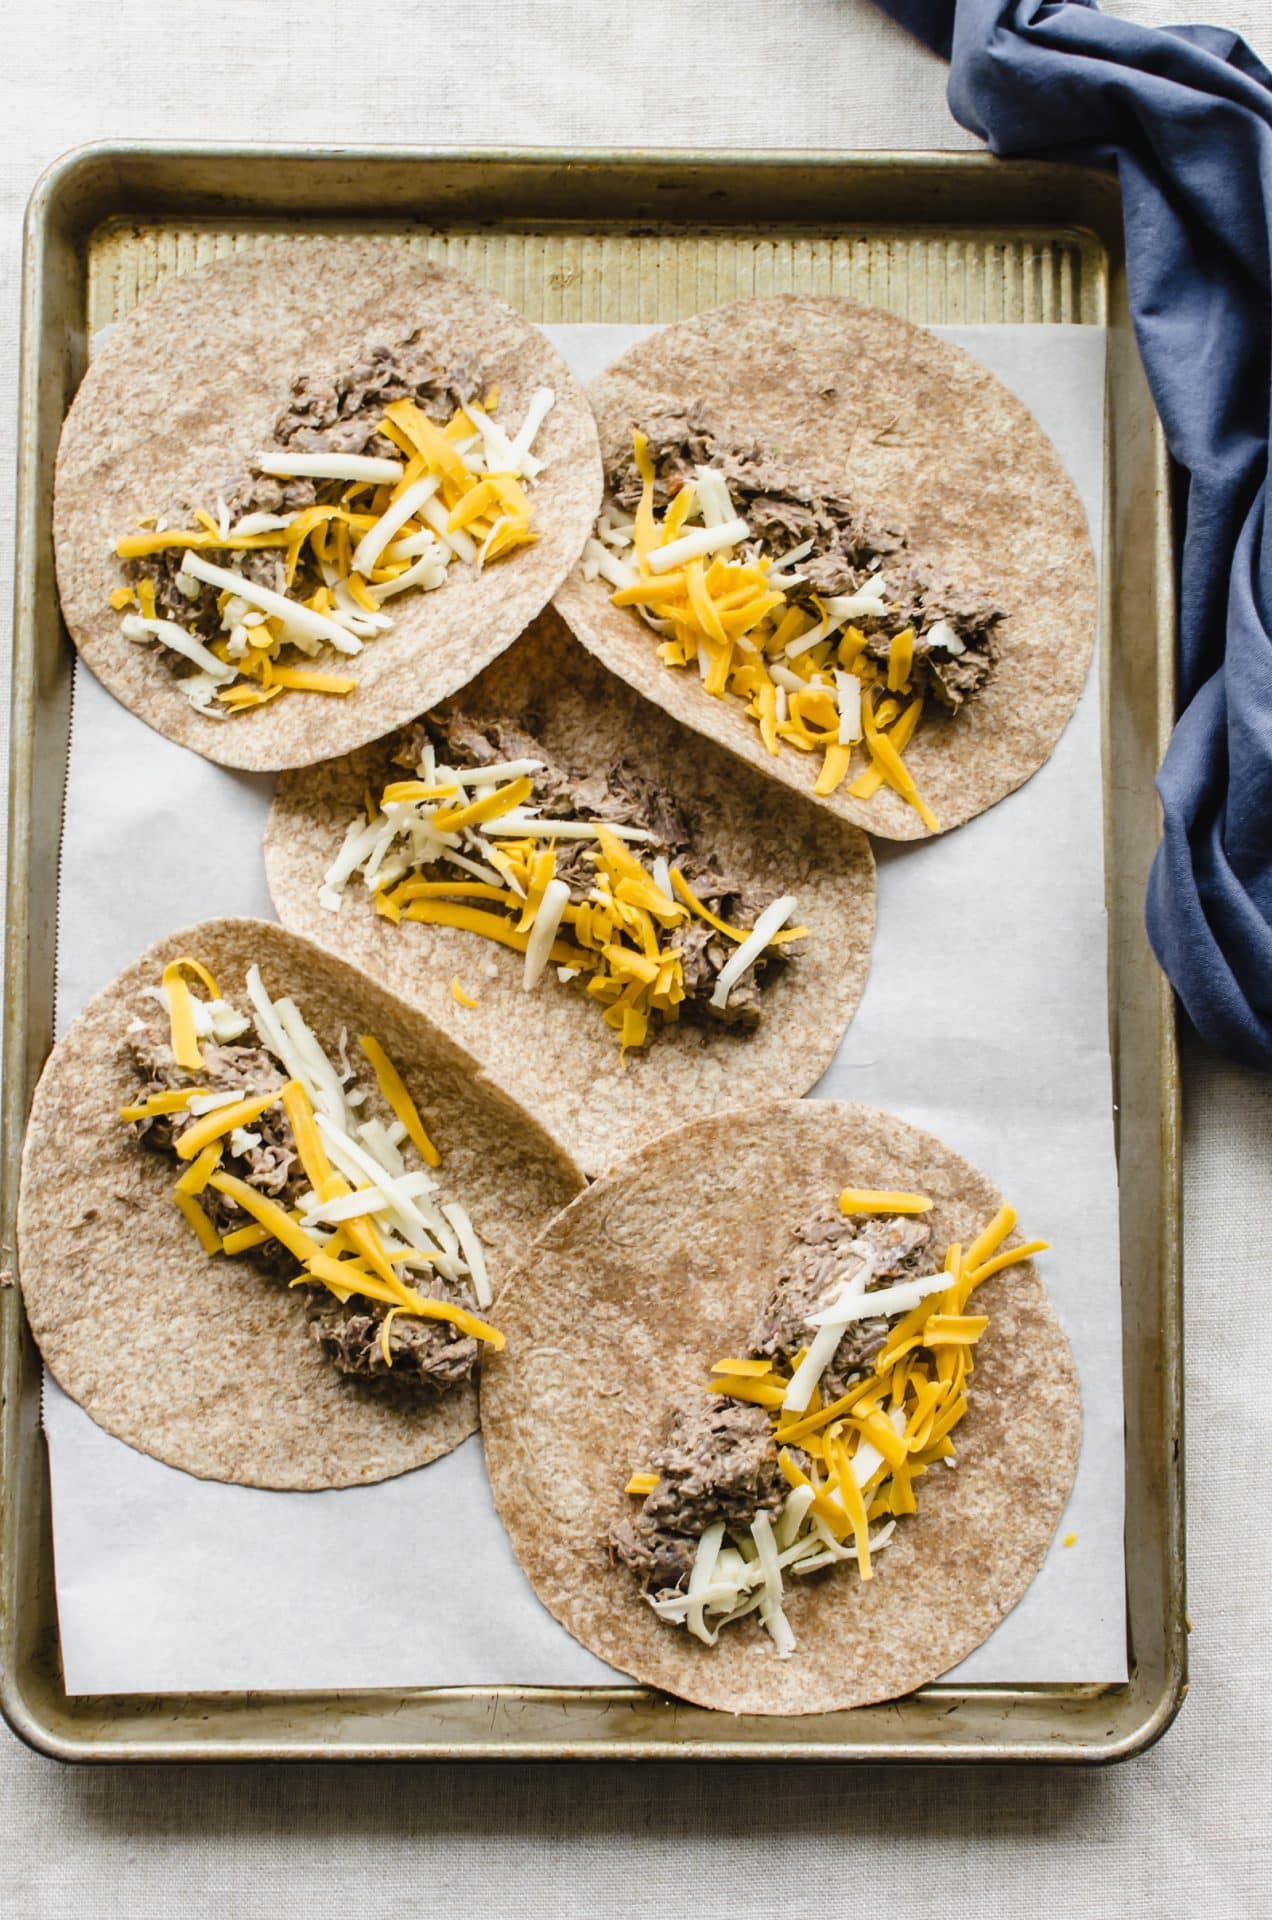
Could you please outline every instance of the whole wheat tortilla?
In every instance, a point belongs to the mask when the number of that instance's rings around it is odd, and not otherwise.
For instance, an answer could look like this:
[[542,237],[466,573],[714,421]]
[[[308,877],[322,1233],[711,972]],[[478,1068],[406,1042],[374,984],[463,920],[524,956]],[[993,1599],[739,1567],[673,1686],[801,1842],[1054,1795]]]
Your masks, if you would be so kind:
[[[599,505],[601,480],[594,423],[582,390],[542,333],[491,293],[409,250],[404,239],[312,237],[238,254],[174,279],[127,316],[93,359],[65,422],[57,459],[54,522],[58,584],[66,623],[85,663],[125,706],[163,734],[226,766],[277,770],[348,750],[403,722],[460,686],[511,642],[548,600],[581,550]],[[351,659],[326,652],[314,663],[353,674],[359,685],[348,697],[294,694],[222,721],[194,711],[157,652],[125,639],[108,598],[126,578],[114,544],[145,515],[216,503],[217,496],[268,443],[295,376],[336,374],[374,344],[397,344],[417,326],[443,359],[470,359],[500,386],[499,418],[519,422],[536,387],[549,386],[557,395],[535,445],[547,465],[532,494],[537,542],[482,571],[456,563],[439,591],[405,593],[391,604],[395,627]]]
[[956,1430],[957,1470],[933,1469],[916,1483],[917,1514],[902,1519],[866,1584],[848,1566],[786,1587],[797,1650],[783,1661],[753,1617],[725,1628],[713,1650],[655,1617],[630,1570],[607,1556],[607,1528],[634,1505],[622,1490],[630,1473],[646,1468],[674,1394],[704,1385],[712,1361],[741,1350],[795,1226],[848,1185],[918,1190],[932,1196],[935,1245],[969,1241],[1001,1204],[991,1182],[937,1139],[866,1106],[782,1101],[711,1117],[664,1135],[602,1179],[548,1226],[497,1296],[494,1309],[509,1345],[482,1374],[483,1437],[493,1496],[516,1553],[543,1604],[593,1653],[637,1679],[704,1706],[745,1713],[820,1713],[896,1697],[938,1677],[979,1645],[1022,1596],[1042,1562],[1073,1482],[1082,1420],[1071,1351],[1033,1267],[1025,1262],[982,1283],[975,1301],[990,1323],[977,1348],[967,1414]]
[[422,1465],[452,1449],[477,1426],[476,1391],[471,1383],[435,1399],[403,1388],[372,1389],[340,1375],[311,1337],[301,1297],[242,1256],[209,1258],[168,1196],[176,1175],[171,1158],[142,1149],[117,1112],[138,1090],[123,1036],[168,959],[186,953],[202,960],[232,1003],[249,1012],[243,979],[255,961],[270,993],[288,992],[332,1055],[345,1027],[359,1084],[370,1091],[362,1112],[392,1119],[352,1036],[370,1031],[382,1042],[411,1090],[443,1158],[438,1177],[446,1197],[463,1200],[482,1238],[494,1278],[583,1183],[568,1157],[448,1039],[361,976],[304,940],[267,922],[213,920],[176,933],[141,956],[88,1005],[54,1049],[37,1086],[23,1152],[18,1225],[20,1285],[32,1331],[56,1380],[104,1428],[145,1453],[200,1477],[270,1488],[309,1489],[366,1484]]
[[[825,1070],[865,986],[874,927],[874,864],[865,835],[774,788],[640,699],[573,640],[550,611],[461,695],[460,705],[475,715],[507,715],[528,724],[552,754],[571,767],[606,768],[626,756],[691,806],[700,847],[718,852],[724,867],[776,892],[796,895],[798,921],[811,930],[803,952],[763,991],[764,1018],[750,1036],[716,1025],[663,1031],[622,1067],[616,1039],[584,992],[547,977],[531,996],[522,991],[522,956],[464,930],[388,920],[378,914],[359,876],[348,886],[339,915],[320,906],[317,889],[367,791],[401,775],[385,741],[344,758],[282,776],[265,838],[266,874],[280,919],[381,980],[451,1034],[593,1174],[646,1138],[690,1117],[768,1094],[806,1092]],[[458,1005],[450,988],[454,978],[479,1002],[474,1009]]]
[[[1082,507],[1054,448],[1023,404],[972,356],[899,317],[840,298],[789,296],[745,300],[669,326],[632,348],[590,387],[606,469],[630,450],[632,428],[660,411],[701,408],[741,441],[760,440],[793,478],[850,494],[870,516],[905,529],[915,556],[984,587],[1009,615],[996,630],[998,662],[988,683],[951,719],[926,709],[904,760],[945,831],[970,819],[1022,784],[1048,758],[1078,699],[1091,658],[1096,624],[1095,568]],[[811,796],[822,757],[784,749],[772,757],[739,699],[707,695],[696,672],[665,668],[656,657],[656,637],[634,610],[613,608],[605,581],[585,581],[577,568],[558,591],[556,603],[582,641],[643,694],[769,775]],[[867,802],[853,798],[846,783],[816,804],[885,838],[918,839],[928,832],[915,810],[885,786]],[[851,778],[865,766],[858,754]]]

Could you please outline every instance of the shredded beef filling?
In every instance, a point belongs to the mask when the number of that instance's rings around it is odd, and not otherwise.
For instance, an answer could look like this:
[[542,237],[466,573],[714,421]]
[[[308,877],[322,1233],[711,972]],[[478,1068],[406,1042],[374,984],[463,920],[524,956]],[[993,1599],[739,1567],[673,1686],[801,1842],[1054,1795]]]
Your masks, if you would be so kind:
[[[869,1249],[875,1279],[896,1283],[931,1271],[925,1262],[932,1231],[919,1219],[877,1216],[846,1217],[830,1207],[796,1230],[793,1246],[749,1335],[749,1353],[789,1364],[810,1339],[809,1317],[825,1307],[860,1265],[859,1247]],[[820,1381],[825,1401],[841,1396],[887,1340],[886,1319],[858,1321],[848,1328]]]
[[[400,458],[400,449],[376,431],[387,404],[409,397],[433,420],[443,425],[457,409],[488,386],[475,362],[441,364],[415,331],[396,347],[384,343],[371,347],[359,362],[329,381],[302,374],[293,381],[288,402],[274,425],[274,445],[297,452],[330,452]],[[285,514],[340,499],[347,482],[275,477],[255,471],[230,477],[217,491],[232,525],[250,513]],[[201,583],[191,596],[177,584],[183,554],[171,548],[127,563],[130,580],[151,579],[155,590],[156,613],[212,641],[222,633],[217,590]],[[282,593],[285,589],[285,557],[280,549],[211,551],[216,564],[231,565],[251,581]],[[165,648],[166,664],[181,678],[195,670],[185,656]],[[168,516],[169,524],[189,525],[193,508],[214,506],[207,500],[190,503]],[[293,583],[292,596],[303,598],[319,581]]]
[[[794,481],[758,442],[737,442],[700,410],[669,412],[641,422],[655,471],[654,504],[664,509],[701,464],[723,472],[739,512],[771,556],[780,559],[811,538],[813,550],[793,566],[803,585],[793,590],[796,597],[845,595],[857,591],[881,574],[890,608],[883,616],[863,616],[854,622],[866,635],[870,656],[886,664],[894,637],[908,627],[914,634],[912,685],[952,713],[983,686],[995,662],[995,630],[1005,611],[977,589],[949,581],[923,565],[912,552],[905,532],[868,519],[845,494],[809,489]],[[642,481],[631,454],[625,454],[607,472],[608,492],[619,506],[633,513],[641,498]]]
[[[654,844],[638,848],[643,859],[663,854],[704,904],[729,923],[749,928],[776,895],[722,868],[715,855],[703,855],[698,846],[698,822],[680,800],[625,759],[604,770],[575,773],[556,763],[533,732],[506,717],[474,717],[460,708],[445,706],[403,730],[394,749],[394,763],[414,769],[430,741],[441,761],[460,768],[478,767],[514,759],[536,758],[545,764],[534,777],[535,799],[547,817],[594,820],[642,828],[654,834]],[[701,1025],[716,1022],[750,1031],[758,1026],[763,1014],[763,989],[800,950],[799,941],[766,951],[731,991],[725,1008],[710,1004],[717,978],[737,946],[706,924],[694,918],[676,931],[674,945],[682,951],[686,997],[680,1008],[680,1019]],[[573,901],[582,902],[593,884],[595,869],[586,852],[587,842],[559,843],[555,873],[569,884]]]
[[[780,1508],[787,1489],[778,1463],[772,1423],[766,1409],[705,1392],[687,1396],[673,1406],[666,1440],[651,1458],[660,1480],[638,1510],[614,1523],[608,1537],[613,1553],[638,1576],[644,1591],[654,1596],[684,1587],[703,1532],[718,1519],[744,1530],[759,1512]],[[749,1355],[790,1365],[812,1337],[809,1317],[825,1307],[860,1265],[862,1248],[869,1251],[875,1281],[892,1284],[927,1273],[931,1229],[920,1220],[896,1216],[845,1216],[830,1206],[796,1229],[791,1249],[746,1342]],[[820,1381],[824,1403],[839,1397],[865,1371],[886,1340],[888,1323],[884,1318],[853,1323],[846,1331]],[[803,1471],[809,1465],[796,1448],[790,1450]]]
[[[397,1315],[390,1328],[391,1369],[386,1365],[381,1345],[382,1315],[372,1304],[355,1296],[343,1307],[317,1286],[304,1289],[313,1336],[339,1371],[368,1383],[403,1381],[440,1394],[470,1376],[478,1358],[478,1343],[447,1322]],[[283,1108],[269,1108],[245,1130],[259,1141],[237,1154],[225,1140],[222,1166],[290,1212],[308,1185]],[[258,1046],[204,1041],[200,1042],[204,1061],[196,1082],[210,1093],[229,1093],[248,1098],[281,1088],[285,1080],[271,1055]],[[141,1084],[135,1098],[138,1105],[155,1093],[188,1087],[193,1077],[175,1061],[167,1025],[148,1018],[137,1021],[127,1034],[129,1051]],[[175,1157],[176,1143],[197,1116],[182,1111],[132,1123],[139,1144],[149,1151]],[[251,1224],[248,1214],[226,1195],[209,1186],[196,1199],[220,1237]],[[275,1276],[290,1278],[300,1270],[294,1256],[278,1242],[270,1239],[242,1255]],[[428,1295],[471,1309],[474,1303],[465,1291],[436,1275],[428,1279]]]
[[381,343],[370,348],[362,360],[333,380],[323,382],[302,374],[293,382],[289,404],[276,422],[275,437],[279,445],[297,451],[333,451],[399,458],[397,446],[374,431],[388,404],[409,397],[438,425],[447,423],[457,409],[485,391],[488,384],[474,361],[442,365],[415,331],[396,347]]
[[[398,1316],[390,1329],[391,1370],[385,1363],[382,1344],[382,1320],[369,1310],[343,1309],[335,1301],[313,1311],[313,1333],[323,1350],[341,1372],[365,1380],[380,1382],[408,1380],[440,1394],[470,1377],[478,1357],[478,1341],[460,1333],[447,1322]],[[428,1280],[428,1296],[471,1308],[472,1302],[465,1292],[437,1275]]]
[[[239,1177],[290,1210],[308,1184],[297,1158],[291,1132],[281,1108],[269,1108],[246,1130],[260,1142],[235,1155],[226,1144],[225,1165]],[[282,1088],[283,1078],[271,1056],[258,1046],[204,1042],[201,1048],[205,1063],[197,1082],[211,1093],[229,1093],[245,1098]],[[187,1087],[192,1077],[175,1062],[166,1025],[147,1020],[138,1024],[128,1035],[129,1049],[142,1083],[138,1103],[159,1092]],[[145,1149],[174,1156],[177,1142],[196,1117],[185,1111],[135,1122],[135,1133]],[[197,1199],[220,1236],[249,1224],[245,1214],[227,1197],[209,1186]],[[292,1256],[276,1242],[270,1240],[254,1251],[258,1261],[275,1271],[296,1266]]]
[[661,1478],[638,1512],[615,1523],[608,1538],[616,1555],[639,1576],[644,1591],[654,1594],[679,1588],[690,1573],[701,1534],[718,1519],[746,1526],[759,1511],[776,1511],[786,1492],[765,1409],[703,1393],[693,1393],[674,1404],[665,1441],[652,1458]]

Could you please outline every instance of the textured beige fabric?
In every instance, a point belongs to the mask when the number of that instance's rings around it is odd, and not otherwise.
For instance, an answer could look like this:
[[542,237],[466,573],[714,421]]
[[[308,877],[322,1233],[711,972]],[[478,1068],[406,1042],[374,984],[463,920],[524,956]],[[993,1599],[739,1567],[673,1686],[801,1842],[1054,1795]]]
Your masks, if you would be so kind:
[[[1254,1920],[1270,1910],[1266,1756],[1272,1728],[1266,1618],[1272,1559],[1260,1512],[1272,1448],[1272,1412],[1258,1385],[1272,1376],[1272,1334],[1261,1306],[1272,1261],[1272,1083],[1189,1052],[1187,1124],[1192,1694],[1174,1731],[1146,1758],[1111,1772],[799,1773],[718,1769],[63,1770],[0,1736],[0,1911],[19,1920],[319,1920],[338,1915],[638,1916],[696,1908],[711,1917],[771,1913],[770,1887],[798,1885],[801,1912],[927,1917],[990,1910],[1001,1920],[1061,1911],[1071,1920]],[[136,0],[115,9],[81,0],[6,10],[0,129],[0,601],[8,609],[20,208],[41,165],[74,143],[113,136],[533,142],[970,147],[943,106],[944,70],[862,0],[645,0],[633,7],[589,0],[474,0],[466,7],[251,0]],[[1143,20],[1208,17],[1271,45],[1267,0],[1118,0],[1116,12]]]

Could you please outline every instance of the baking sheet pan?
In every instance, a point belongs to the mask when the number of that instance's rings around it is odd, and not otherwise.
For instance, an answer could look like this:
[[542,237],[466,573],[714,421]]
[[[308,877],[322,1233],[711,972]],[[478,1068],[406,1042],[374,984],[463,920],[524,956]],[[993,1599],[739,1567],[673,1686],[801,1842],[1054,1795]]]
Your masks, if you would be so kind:
[[[236,1713],[233,1699],[69,1703],[60,1691],[46,1590],[12,1578],[19,1567],[38,1573],[47,1515],[21,1351],[14,1357],[17,1419],[5,1527],[24,1552],[6,1557],[7,1708],[15,1722],[52,1750],[96,1754],[272,1752],[676,1753],[1107,1757],[1147,1740],[1169,1719],[1182,1685],[1175,1416],[1177,1387],[1173,1056],[1168,1004],[1143,949],[1138,896],[1155,829],[1150,776],[1169,706],[1169,599],[1160,448],[1120,306],[1114,202],[1105,184],[1073,172],[972,161],[601,159],[576,164],[574,221],[557,202],[563,175],[550,158],[287,157],[244,168],[244,157],[117,151],[73,160],[38,202],[27,293],[45,377],[23,388],[28,404],[62,405],[82,362],[83,327],[109,319],[160,275],[260,230],[275,180],[281,202],[308,176],[311,207],[360,203],[383,218],[394,193],[434,202],[440,231],[420,235],[419,245],[502,287],[535,319],[665,319],[736,291],[835,286],[926,319],[1111,319],[1108,520],[1113,647],[1106,684],[1107,832],[1115,1059],[1119,1087],[1128,1343],[1130,1529],[1131,1681],[1116,1688],[934,1688],[896,1705],[823,1721],[729,1723],[647,1696],[572,1695],[567,1689],[485,1688],[414,1694],[340,1698],[338,1741],[326,1736],[336,1702],[272,1696]],[[65,642],[58,633],[37,507],[24,528],[17,699],[65,766]],[[18,915],[40,894],[30,883],[48,852],[15,754]],[[47,1043],[48,945],[28,942],[32,1003],[18,1039],[33,1066]],[[238,190],[244,226],[154,217],[199,194],[205,178]],[[849,200],[894,214],[894,227],[861,231],[825,220]],[[1055,231],[1013,229],[1027,201],[1035,215],[1054,199]],[[36,457],[23,494],[28,511],[46,478]],[[1126,590],[1140,593],[1137,623],[1116,620]],[[483,189],[487,213],[506,233],[473,222]],[[748,206],[746,227],[731,226],[732,200]],[[123,210],[137,194],[131,221],[91,219]],[[44,326],[60,293],[61,327]],[[900,177],[908,175],[909,218],[901,206]],[[1143,622],[1145,596],[1161,618]]]

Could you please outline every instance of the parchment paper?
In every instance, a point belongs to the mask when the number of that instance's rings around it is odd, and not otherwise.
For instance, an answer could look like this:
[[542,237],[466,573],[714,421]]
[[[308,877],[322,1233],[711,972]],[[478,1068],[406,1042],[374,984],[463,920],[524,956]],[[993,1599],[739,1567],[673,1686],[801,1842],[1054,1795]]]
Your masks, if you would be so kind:
[[[1020,792],[947,838],[893,849],[879,842],[879,927],[870,981],[856,1019],[818,1093],[873,1102],[933,1130],[983,1168],[1017,1207],[1024,1230],[1052,1242],[1040,1265],[1077,1355],[1086,1421],[1078,1484],[1048,1560],[1020,1606],[954,1674],[972,1682],[1115,1682],[1126,1678],[1122,1529],[1123,1467],[1117,1208],[1107,1027],[1106,956],[1097,668],[1052,760]],[[102,1431],[48,1379],[45,1396],[62,1653],[69,1693],[613,1683],[615,1677],[539,1608],[492,1511],[478,1438],[423,1471],[372,1487],[317,1494],[272,1493],[200,1482],[136,1453]],[[60,894],[58,1028],[148,942],[185,921],[236,911],[272,917],[258,847],[270,801],[270,780],[227,773],[158,738],[78,671]],[[1038,416],[1078,486],[1099,553],[1103,472],[1104,331],[1093,327],[936,328],[986,362]],[[587,379],[649,328],[569,325],[548,330],[578,373]]]

